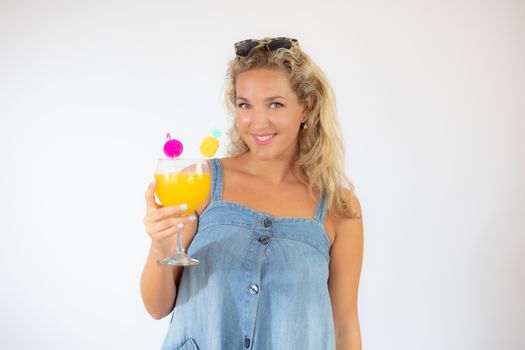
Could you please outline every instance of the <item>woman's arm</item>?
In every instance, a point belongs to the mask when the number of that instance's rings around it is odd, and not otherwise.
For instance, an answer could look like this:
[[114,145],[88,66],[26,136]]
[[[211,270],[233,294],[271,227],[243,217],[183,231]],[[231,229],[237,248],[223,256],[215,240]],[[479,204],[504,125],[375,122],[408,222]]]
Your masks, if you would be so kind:
[[328,285],[331,298],[334,322],[337,350],[362,350],[360,329],[357,306],[359,281],[360,277],[363,255],[363,228],[360,203],[355,195],[350,203],[357,213],[357,218],[353,219],[340,219],[334,220],[334,228],[336,233],[334,242],[331,249],[330,269]]
[[[140,283],[142,298],[147,311],[155,319],[160,319],[166,316],[173,310],[175,303],[178,283],[182,273],[183,267],[179,266],[162,265],[158,265],[157,261],[167,257],[163,253],[156,251],[152,245],[150,249],[142,275]],[[190,241],[194,237],[197,224],[194,222],[185,225],[183,231],[182,247],[187,251]]]
[[[178,212],[176,207],[162,207],[156,203],[154,196],[154,186],[153,182],[146,193],[147,214],[144,219],[146,230],[153,240],[151,246],[140,281],[140,288],[143,302],[149,314],[155,319],[161,319],[170,313],[175,305],[178,286],[184,267],[164,265],[158,265],[157,261],[167,257],[174,253],[176,242],[177,223],[183,223],[182,246],[186,252],[196,233],[198,220],[191,221],[186,217],[170,217]],[[210,200],[209,196],[194,213],[198,217],[207,206]]]

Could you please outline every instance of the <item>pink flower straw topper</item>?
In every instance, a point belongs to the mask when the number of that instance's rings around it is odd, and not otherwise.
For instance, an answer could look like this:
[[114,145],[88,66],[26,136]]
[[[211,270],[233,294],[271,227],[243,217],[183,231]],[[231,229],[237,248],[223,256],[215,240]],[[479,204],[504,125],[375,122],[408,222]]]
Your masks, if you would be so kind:
[[164,145],[164,154],[169,158],[176,158],[182,154],[183,150],[183,145],[180,141],[176,139],[172,139],[170,133],[167,133],[166,136],[168,140]]

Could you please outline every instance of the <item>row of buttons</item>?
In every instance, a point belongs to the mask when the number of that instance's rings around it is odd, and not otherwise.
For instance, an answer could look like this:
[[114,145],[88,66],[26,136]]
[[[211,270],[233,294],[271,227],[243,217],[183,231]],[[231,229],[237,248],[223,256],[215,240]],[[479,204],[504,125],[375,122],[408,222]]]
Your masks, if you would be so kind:
[[[249,293],[253,295],[254,295],[258,294],[259,290],[259,286],[255,283],[251,283],[248,288]],[[249,348],[251,343],[251,341],[249,337],[247,336],[245,336],[244,341],[244,346],[247,348]]]
[[[254,295],[258,294],[259,290],[259,286],[255,283],[251,283],[248,287],[248,290],[250,294]],[[267,217],[262,220],[262,226],[266,228],[270,228],[272,225],[272,220]],[[264,235],[259,238],[259,242],[263,244],[268,244],[271,239],[268,235]],[[251,339],[247,336],[245,336],[244,340],[244,344],[245,348],[249,348],[251,344]]]
[[[262,224],[264,227],[268,228],[272,226],[272,220],[269,218],[267,217],[263,219]],[[266,235],[259,237],[259,241],[264,244],[268,244],[270,241],[270,237]]]

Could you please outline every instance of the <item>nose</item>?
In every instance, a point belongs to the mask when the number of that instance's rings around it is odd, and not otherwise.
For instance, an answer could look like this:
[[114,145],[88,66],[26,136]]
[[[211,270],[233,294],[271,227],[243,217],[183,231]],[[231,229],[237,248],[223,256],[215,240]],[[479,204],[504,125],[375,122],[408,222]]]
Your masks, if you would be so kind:
[[254,108],[248,113],[239,113],[236,117],[237,121],[241,123],[245,126],[251,129],[261,129],[266,127],[270,124],[268,116],[265,111],[258,110]]
[[254,109],[252,113],[251,122],[251,126],[255,129],[259,129],[267,127],[270,123],[266,111],[262,110]]

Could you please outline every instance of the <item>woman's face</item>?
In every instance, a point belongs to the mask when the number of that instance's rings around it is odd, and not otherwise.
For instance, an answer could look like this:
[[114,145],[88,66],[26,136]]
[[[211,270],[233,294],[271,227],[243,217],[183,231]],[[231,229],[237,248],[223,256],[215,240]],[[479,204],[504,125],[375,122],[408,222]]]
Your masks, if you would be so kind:
[[252,153],[262,160],[269,160],[292,159],[298,151],[298,136],[300,125],[308,117],[308,111],[306,107],[300,105],[297,97],[290,88],[288,78],[285,71],[258,68],[238,74],[236,81],[236,124],[242,138]]

